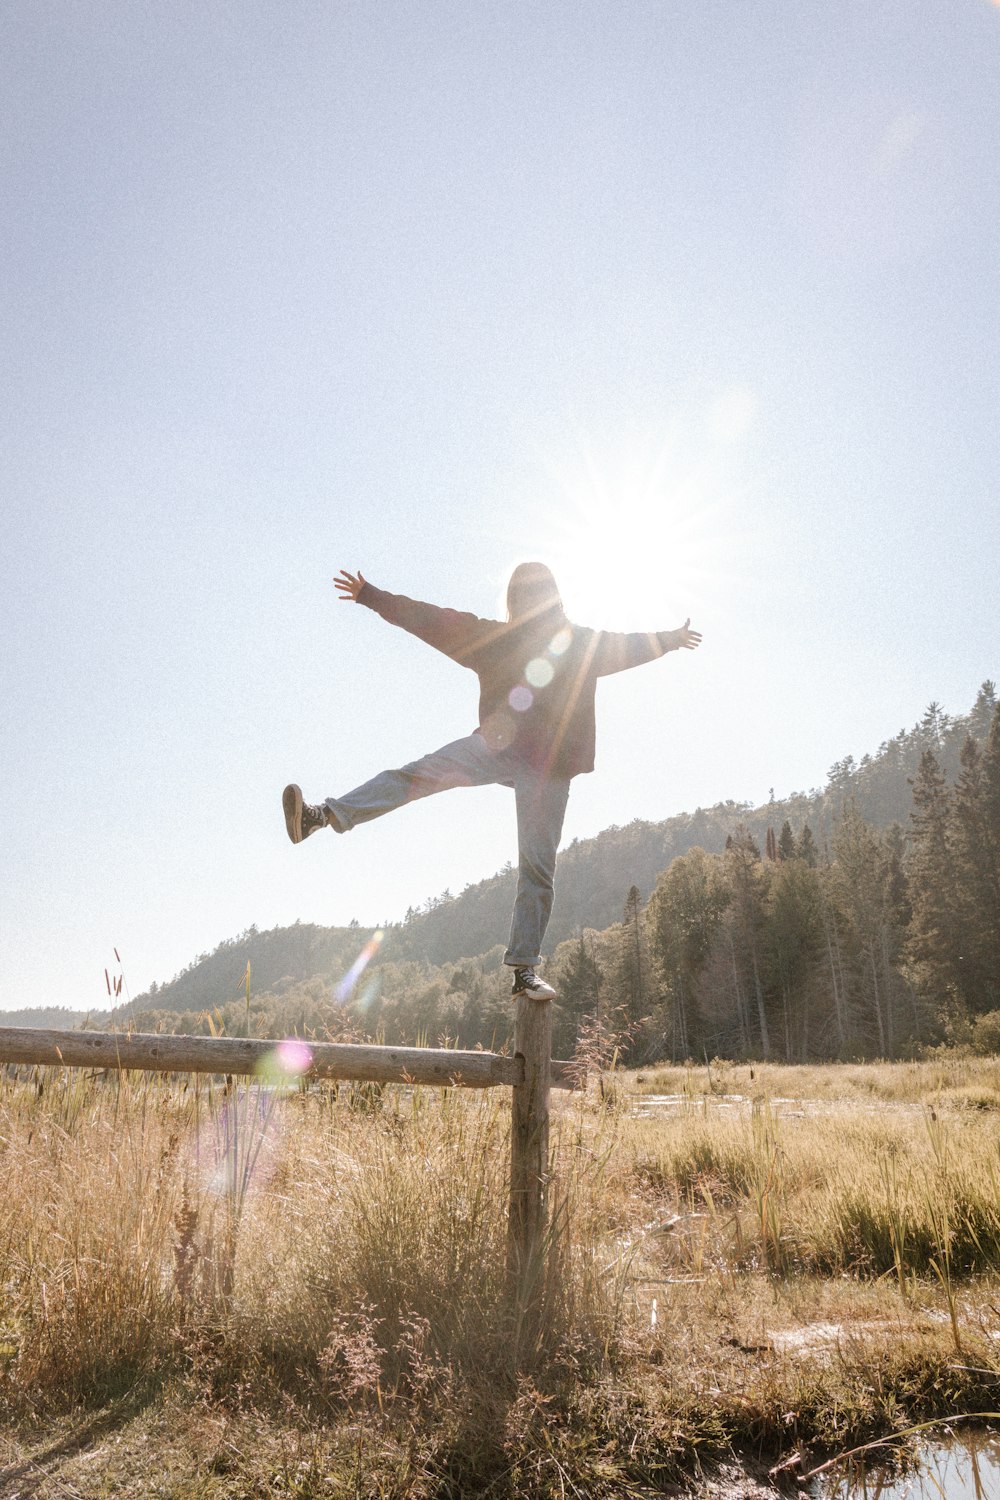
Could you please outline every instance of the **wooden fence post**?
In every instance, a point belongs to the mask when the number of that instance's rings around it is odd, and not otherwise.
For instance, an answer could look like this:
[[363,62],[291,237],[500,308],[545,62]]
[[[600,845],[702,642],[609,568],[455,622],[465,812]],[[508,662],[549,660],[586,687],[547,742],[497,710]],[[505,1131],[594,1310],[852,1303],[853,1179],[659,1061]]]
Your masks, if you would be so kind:
[[533,1300],[532,1289],[540,1289],[541,1257],[547,1223],[549,1156],[549,1098],[551,1073],[552,1003],[548,1000],[541,1001],[522,995],[516,1001],[514,1058],[523,1058],[524,1078],[512,1088],[512,1116],[509,1223],[509,1266],[522,1300]]

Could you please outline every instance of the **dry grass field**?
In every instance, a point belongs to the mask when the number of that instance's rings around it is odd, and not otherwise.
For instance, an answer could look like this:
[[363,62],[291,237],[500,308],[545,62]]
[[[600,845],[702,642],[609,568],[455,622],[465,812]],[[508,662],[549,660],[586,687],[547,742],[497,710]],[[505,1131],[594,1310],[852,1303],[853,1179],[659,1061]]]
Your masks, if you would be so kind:
[[724,1065],[613,1074],[577,1094],[555,1096],[551,1227],[537,1322],[521,1320],[505,1276],[508,1094],[350,1087],[288,1091],[41,1070],[0,1079],[0,1494],[54,1496],[647,1496],[683,1485],[704,1466],[739,1454],[800,1473],[833,1452],[934,1416],[1000,1408],[1000,1063],[956,1058],[926,1063],[804,1068]]

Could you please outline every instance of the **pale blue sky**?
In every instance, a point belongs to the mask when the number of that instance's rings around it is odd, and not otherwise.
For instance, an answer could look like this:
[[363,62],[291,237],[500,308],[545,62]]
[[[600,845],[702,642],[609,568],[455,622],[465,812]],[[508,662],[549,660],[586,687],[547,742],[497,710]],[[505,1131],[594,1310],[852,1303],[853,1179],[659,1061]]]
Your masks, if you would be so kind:
[[135,992],[252,923],[377,921],[491,873],[514,854],[511,800],[502,789],[451,794],[354,833],[288,845],[280,813],[281,786],[295,778],[310,798],[335,793],[474,727],[474,678],[333,593],[331,576],[344,565],[395,591],[492,614],[511,563],[538,555],[555,567],[574,617],[594,625],[672,628],[691,613],[705,646],[601,686],[597,774],[574,783],[565,838],[732,797],[757,801],[821,783],[833,759],[874,749],[936,699],[960,713],[985,677],[999,675],[1000,8],[986,0],[664,0],[660,3],[355,3],[36,0],[0,6],[0,271],[2,699],[0,1009],[38,1003],[100,1005],[115,946]]

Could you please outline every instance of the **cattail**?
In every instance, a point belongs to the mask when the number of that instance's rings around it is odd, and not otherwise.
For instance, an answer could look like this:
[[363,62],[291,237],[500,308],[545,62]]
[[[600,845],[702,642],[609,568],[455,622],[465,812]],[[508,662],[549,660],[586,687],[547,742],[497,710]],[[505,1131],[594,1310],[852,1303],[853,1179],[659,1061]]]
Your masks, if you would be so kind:
[[110,980],[107,968],[104,969],[107,988],[107,991],[110,997],[112,992]]

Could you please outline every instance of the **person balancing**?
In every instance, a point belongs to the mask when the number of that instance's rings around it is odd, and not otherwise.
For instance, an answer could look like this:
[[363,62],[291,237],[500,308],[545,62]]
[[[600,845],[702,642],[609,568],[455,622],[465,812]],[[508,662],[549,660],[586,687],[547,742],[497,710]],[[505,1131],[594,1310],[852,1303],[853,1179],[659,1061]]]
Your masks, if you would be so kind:
[[567,620],[553,573],[538,561],[516,566],[508,583],[506,621],[489,620],[383,591],[344,569],[333,581],[343,601],[360,603],[475,672],[480,685],[479,724],[473,733],[400,768],[384,770],[360,787],[318,804],[305,803],[299,785],[289,784],[282,795],[288,837],[297,844],[325,826],[341,834],[417,799],[452,788],[492,784],[511,786],[515,795],[518,843],[518,880],[505,965],[513,969],[512,995],[551,1000],[555,992],[536,972],[553,901],[556,858],[572,777],[595,769],[595,688],[598,678],[651,661],[673,650],[697,648],[703,637],[686,622],[680,629],[647,633],[616,633],[581,627]]

